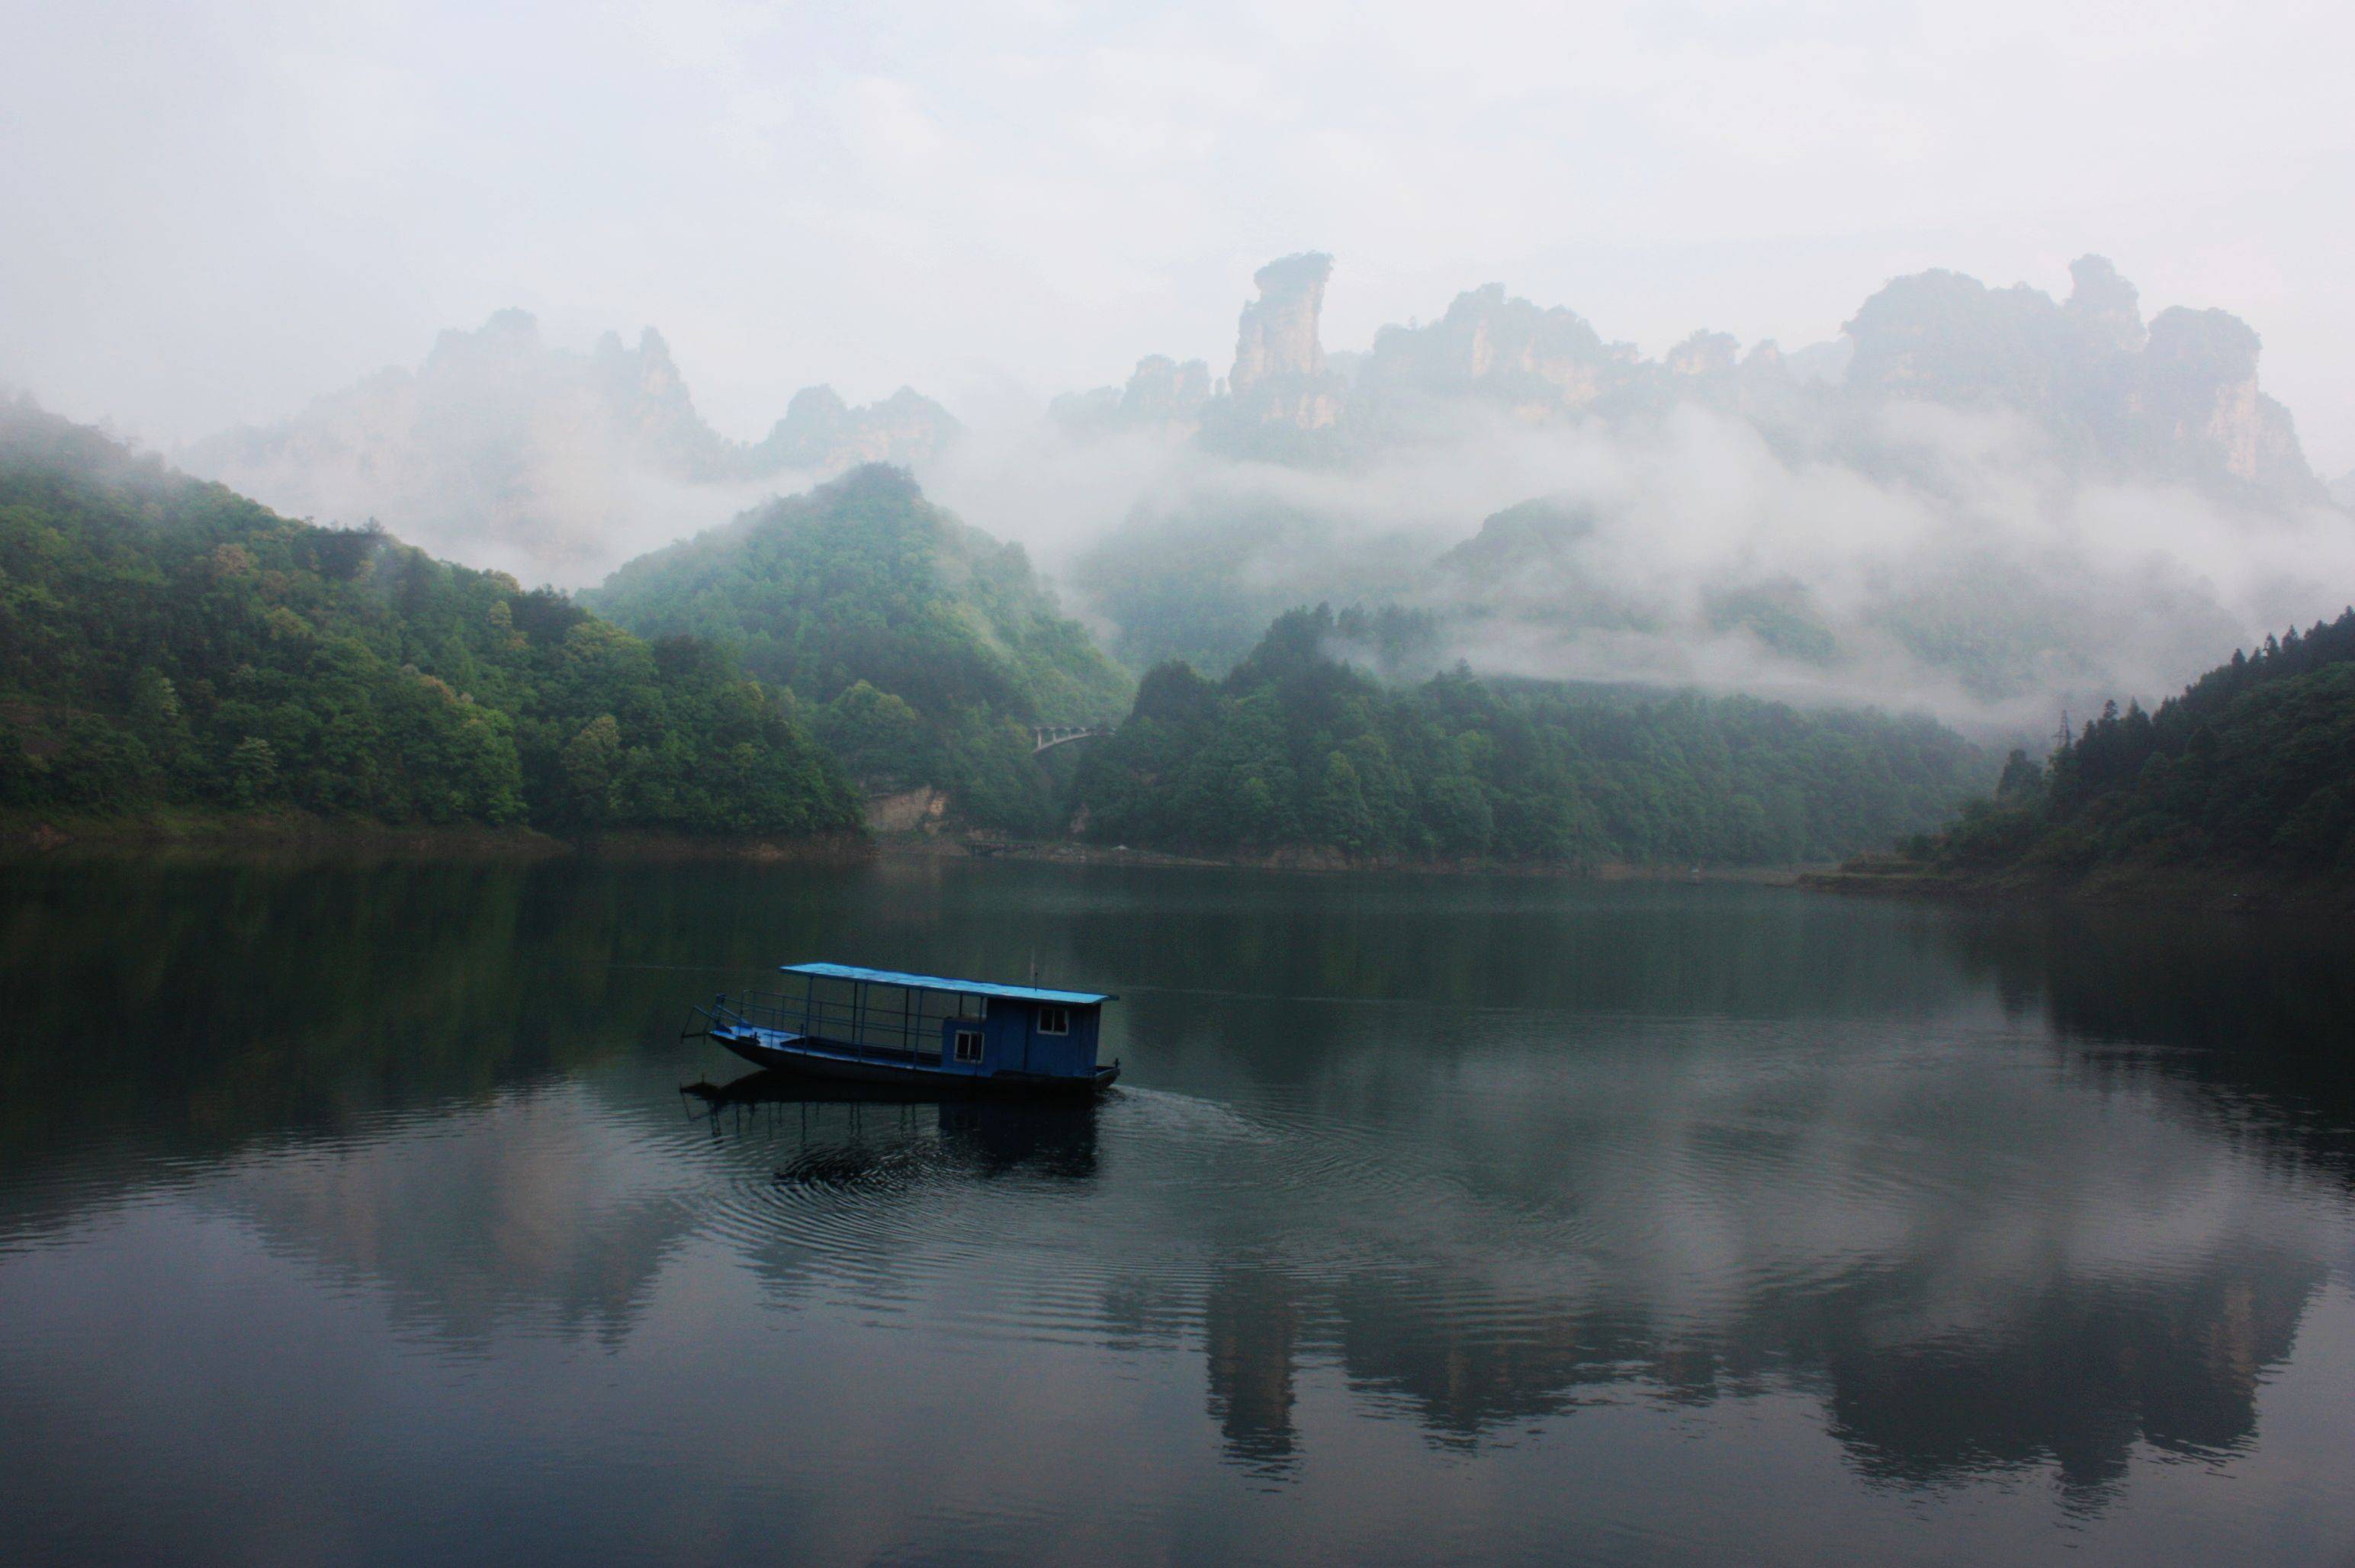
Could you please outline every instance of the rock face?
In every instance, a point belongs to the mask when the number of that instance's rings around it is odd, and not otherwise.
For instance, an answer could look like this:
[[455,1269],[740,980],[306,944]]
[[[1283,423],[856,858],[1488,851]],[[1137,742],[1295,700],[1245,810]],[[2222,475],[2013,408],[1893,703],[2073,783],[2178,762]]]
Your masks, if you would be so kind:
[[1261,297],[1245,304],[1240,315],[1236,355],[1224,400],[1206,416],[1206,437],[1239,455],[1277,457],[1314,455],[1315,440],[1305,446],[1294,438],[1334,432],[1343,419],[1344,383],[1332,373],[1320,340],[1320,317],[1325,287],[1333,268],[1330,256],[1310,251],[1273,261],[1253,275]]
[[647,327],[634,347],[609,332],[585,355],[547,346],[532,315],[508,309],[473,332],[443,331],[418,370],[388,369],[315,400],[300,414],[272,426],[236,428],[202,440],[177,455],[190,472],[226,482],[285,513],[353,524],[369,517],[442,553],[538,576],[587,577],[644,541],[651,489],[752,483],[781,475],[825,477],[867,461],[925,464],[954,440],[959,427],[943,408],[905,388],[872,407],[851,409],[827,387],[805,389],[760,443],[728,441],[704,421],[661,334]]
[[1386,326],[1379,332],[1358,380],[1369,402],[1477,398],[1504,406],[1529,420],[1593,409],[1627,384],[1638,360],[1633,346],[1607,344],[1585,320],[1566,308],[1542,309],[1524,298],[1508,297],[1502,284],[1492,283],[1458,295],[1440,319],[1425,326]]
[[2137,289],[2105,258],[2089,254],[2071,264],[2072,291],[2062,303],[2026,284],[1995,290],[1956,272],[1931,271],[1893,280],[1862,304],[1839,339],[1785,355],[1771,342],[1742,348],[1727,334],[1699,331],[1652,360],[1563,307],[1542,307],[1494,283],[1460,293],[1435,322],[1381,327],[1366,353],[1326,353],[1318,323],[1332,258],[1315,251],[1273,261],[1254,274],[1259,295],[1241,311],[1234,366],[1223,388],[1208,393],[1197,361],[1182,367],[1157,356],[1142,361],[1125,390],[1107,388],[1059,402],[1056,414],[1071,429],[1194,428],[1214,451],[1280,461],[1343,462],[1453,434],[1469,419],[1502,414],[1525,423],[1655,416],[1697,401],[1753,421],[1775,441],[1856,449],[1861,420],[1878,406],[1912,400],[2024,412],[2075,460],[2122,475],[2222,483],[2301,503],[2325,494],[2304,460],[2289,413],[2259,389],[2257,335],[2226,312],[2169,309],[2146,326]]
[[1179,363],[1163,356],[1151,354],[1139,361],[1124,387],[1107,386],[1056,398],[1050,406],[1050,416],[1069,432],[1084,438],[1129,431],[1191,434],[1199,428],[1202,411],[1213,394],[1208,364],[1199,358]]
[[[588,389],[626,446],[664,473],[695,480],[722,478],[729,465],[728,444],[702,421],[664,338],[653,327],[645,327],[634,350],[624,347],[618,334],[608,332],[597,343],[591,356]],[[444,333],[443,340],[463,339],[464,335]],[[537,325],[530,328],[534,348],[538,347]]]
[[2158,477],[2226,480],[2299,502],[2321,499],[2324,492],[2302,455],[2288,411],[2262,392],[2258,381],[2259,337],[2245,323],[2223,311],[2169,308],[2144,327],[2136,292],[2105,259],[2089,255],[2071,267],[2074,287],[2064,304],[2025,285],[1994,291],[1962,274],[1937,271],[1895,280],[1866,302],[1844,330],[1857,347],[1845,384],[1854,396],[2008,408],[2029,414],[2089,459],[2120,472]]
[[1263,381],[1274,379],[1311,379],[1324,376],[1327,368],[1318,331],[1324,292],[1332,271],[1332,257],[1322,252],[1305,252],[1271,261],[1253,275],[1261,298],[1245,305],[1241,315],[1235,359],[1229,381],[1231,392],[1241,399]]
[[767,436],[739,459],[739,471],[758,477],[787,469],[831,474],[867,463],[886,463],[907,466],[928,462],[943,452],[957,432],[957,422],[938,404],[905,387],[878,403],[854,410],[831,387],[820,385],[798,391]]
[[2221,310],[2193,311],[2178,307],[2164,312],[2151,323],[2128,415],[2145,443],[2193,457],[2264,490],[2307,499],[2324,499],[2329,495],[2306,462],[2289,410],[2262,391],[2258,382],[2259,337],[2243,321]]
[[1208,365],[1199,358],[1179,364],[1157,354],[1140,360],[1120,397],[1122,417],[1134,423],[1194,423],[1211,391]]
[[872,834],[892,836],[916,834],[935,835],[942,829],[950,800],[946,791],[927,785],[900,791],[871,795],[865,798],[863,811],[866,828]]
[[2329,484],[2328,492],[2333,501],[2344,509],[2355,511],[2355,470],[2350,470]]
[[2108,259],[2089,254],[2071,263],[2072,293],[2062,308],[2062,315],[2092,339],[2117,351],[2131,352],[2141,348],[2148,337],[2140,313],[2138,291],[2118,273]]

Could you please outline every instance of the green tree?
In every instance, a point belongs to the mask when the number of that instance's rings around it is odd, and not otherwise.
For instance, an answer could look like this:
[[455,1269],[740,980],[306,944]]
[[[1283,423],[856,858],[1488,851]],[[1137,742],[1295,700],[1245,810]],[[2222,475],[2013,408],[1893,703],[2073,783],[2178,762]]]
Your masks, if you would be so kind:
[[602,825],[614,815],[617,785],[623,764],[623,745],[620,727],[613,715],[606,713],[586,724],[565,747],[560,760],[567,790],[567,809],[575,819],[590,826]]
[[790,697],[751,679],[729,651],[689,637],[648,644],[549,590],[522,592],[511,578],[439,563],[372,530],[327,530],[280,517],[218,486],[194,483],[91,432],[17,404],[0,411],[0,722],[13,743],[5,787],[11,807],[130,816],[165,803],[246,809],[264,804],[386,823],[527,822],[559,829],[583,825],[583,799],[565,764],[568,746],[602,718],[601,824],[680,832],[822,833],[858,831],[857,795],[797,723]]
[[694,539],[629,562],[586,599],[592,606],[645,636],[687,635],[737,651],[748,671],[815,707],[818,728],[852,773],[876,784],[931,784],[947,790],[973,819],[1025,832],[1050,829],[1059,813],[1050,761],[1033,759],[1029,725],[1111,720],[1133,695],[1129,678],[1057,604],[1019,547],[998,542],[926,501],[905,472],[870,464],[802,496],[775,501]]
[[229,753],[227,771],[235,803],[242,807],[252,808],[275,801],[281,790],[276,752],[268,740],[250,735],[237,741]]
[[1359,770],[1341,751],[1328,752],[1316,789],[1310,799],[1305,818],[1315,841],[1350,852],[1365,850],[1376,844],[1374,817],[1367,804]]
[[1525,681],[1491,687],[1459,669],[1412,687],[1381,686],[1336,661],[1327,651],[1342,628],[1327,608],[1282,614],[1252,652],[1215,685],[1180,666],[1161,666],[1145,678],[1129,721],[1074,770],[1069,804],[1091,837],[1194,849],[1262,848],[1296,843],[1335,847],[1352,856],[1476,855],[1511,861],[1581,866],[1598,859],[1749,861],[1835,855],[1936,822],[1984,775],[1985,760],[1961,739],[1928,721],[1857,713],[1808,713],[1752,699],[1627,693]]
[[852,776],[881,788],[905,787],[931,772],[931,733],[922,717],[904,700],[859,679],[818,710],[813,731]]

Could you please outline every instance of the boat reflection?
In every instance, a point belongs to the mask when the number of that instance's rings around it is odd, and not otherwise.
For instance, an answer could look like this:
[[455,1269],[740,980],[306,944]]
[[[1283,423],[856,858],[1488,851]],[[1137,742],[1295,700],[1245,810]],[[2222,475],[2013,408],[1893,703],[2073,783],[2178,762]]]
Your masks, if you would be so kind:
[[[898,1159],[910,1141],[931,1138],[966,1169],[984,1178],[1018,1171],[1080,1179],[1095,1175],[1099,1152],[1094,1101],[1052,1102],[947,1095],[912,1084],[870,1084],[765,1068],[719,1084],[705,1079],[681,1087],[681,1096],[697,1103],[717,1134],[724,1125],[774,1124],[789,1114],[796,1115],[802,1148],[789,1170],[811,1170],[813,1158],[847,1173],[862,1159]],[[836,1119],[820,1116],[813,1126],[812,1111],[833,1112]]]

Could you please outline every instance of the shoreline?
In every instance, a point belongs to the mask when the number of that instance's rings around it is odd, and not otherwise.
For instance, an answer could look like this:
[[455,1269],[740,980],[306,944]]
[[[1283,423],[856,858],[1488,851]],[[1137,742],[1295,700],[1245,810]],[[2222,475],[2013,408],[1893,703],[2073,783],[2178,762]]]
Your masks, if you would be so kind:
[[833,835],[797,839],[773,835],[700,837],[633,830],[573,840],[523,827],[400,826],[330,820],[304,814],[187,814],[126,819],[89,819],[55,816],[0,820],[0,864],[57,859],[380,860],[535,861],[569,858],[668,862],[739,860],[755,863],[839,863],[1004,859],[1068,865],[1242,869],[1323,875],[1441,875],[1593,881],[1697,881],[1791,885],[1832,869],[1825,863],[1743,866],[1600,862],[1579,866],[1448,858],[1350,859],[1332,852],[1301,848],[1220,856],[1095,845],[1075,840],[1011,841],[957,837],[943,834]]
[[249,860],[532,862],[574,857],[643,859],[742,859],[753,861],[843,861],[873,859],[876,847],[865,837],[836,834],[798,839],[772,835],[709,838],[634,831],[569,840],[526,827],[396,825],[328,819],[301,813],[240,815],[188,813],[125,819],[91,819],[53,816],[0,820],[0,864],[51,859],[127,859]]
[[1920,863],[1865,858],[1831,869],[1801,873],[1793,884],[1808,891],[1872,898],[1915,898],[1950,902],[2060,905],[2106,908],[2138,904],[2158,909],[2232,913],[2288,912],[2345,912],[2355,909],[2355,885],[2328,877],[2300,878],[2243,869],[2109,868],[2076,877],[2022,871],[1978,875],[1945,871]]
[[522,827],[404,826],[338,821],[297,813],[237,814],[177,813],[140,818],[0,817],[0,865],[58,860],[368,863],[532,863],[566,859],[667,863],[738,861],[757,864],[911,863],[1004,859],[1059,865],[1246,869],[1327,876],[1444,876],[1601,882],[1745,883],[1841,896],[1988,904],[2115,907],[2132,904],[2204,912],[2355,912],[2355,886],[2342,880],[2286,878],[2276,872],[2115,868],[2075,879],[2043,873],[1958,874],[1891,856],[1859,856],[1843,864],[1692,865],[1604,861],[1577,866],[1436,857],[1350,859],[1331,851],[1298,848],[1231,855],[1187,854],[1070,840],[1000,840],[922,833],[829,835],[800,839],[771,835],[702,837],[633,830],[573,840]]
[[1439,857],[1353,859],[1327,850],[1292,848],[1249,854],[1190,854],[1064,840],[1012,841],[962,839],[929,835],[898,835],[877,838],[878,854],[886,859],[952,860],[1004,859],[1060,864],[1242,869],[1326,875],[1445,875],[1590,881],[1732,881],[1793,886],[1805,875],[1832,869],[1832,862],[1711,865],[1608,861],[1572,865]]

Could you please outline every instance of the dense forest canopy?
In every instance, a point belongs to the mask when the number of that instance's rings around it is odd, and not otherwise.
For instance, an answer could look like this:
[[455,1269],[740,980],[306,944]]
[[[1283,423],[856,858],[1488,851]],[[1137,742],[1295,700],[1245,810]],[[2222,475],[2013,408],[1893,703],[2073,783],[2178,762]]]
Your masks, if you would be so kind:
[[2268,640],[2253,655],[2239,652],[2150,714],[2132,702],[2122,713],[2114,703],[2062,741],[2041,768],[2015,752],[1993,799],[1971,802],[1951,827],[1905,846],[1916,856],[1955,873],[2077,877],[2098,871],[2168,869],[2242,869],[2296,875],[2355,871],[2355,609],[2331,622]]
[[698,833],[797,835],[857,830],[858,804],[846,779],[795,720],[789,701],[750,679],[712,645],[682,636],[647,643],[548,591],[523,592],[510,577],[443,564],[373,529],[334,530],[284,518],[223,488],[183,477],[88,429],[22,406],[0,411],[0,805],[73,815],[124,817],[172,806],[246,810],[290,807],[386,824],[526,824],[571,834],[619,827]]
[[996,826],[1043,832],[1054,825],[1053,783],[1032,757],[1031,725],[1112,721],[1127,706],[1133,683],[1079,624],[1064,617],[1018,546],[1001,544],[928,502],[904,470],[871,464],[800,496],[774,501],[703,535],[628,563],[586,601],[643,635],[693,635],[730,646],[755,677],[784,686],[811,706],[815,731],[863,782],[879,789],[926,784],[950,791],[967,816]]
[[1555,684],[1485,682],[1459,670],[1411,688],[1385,687],[1331,656],[1336,645],[1379,644],[1385,629],[1365,617],[1318,607],[1281,615],[1248,658],[1216,683],[1175,662],[1146,677],[1128,723],[1082,760],[1072,792],[1087,836],[1101,841],[1216,851],[1317,848],[1348,858],[1444,858],[1572,866],[1604,861],[1758,863],[1832,857],[1940,818],[1984,779],[1985,761],[1974,747],[1932,721],[1851,712],[1807,712],[1755,699],[1637,694]]

